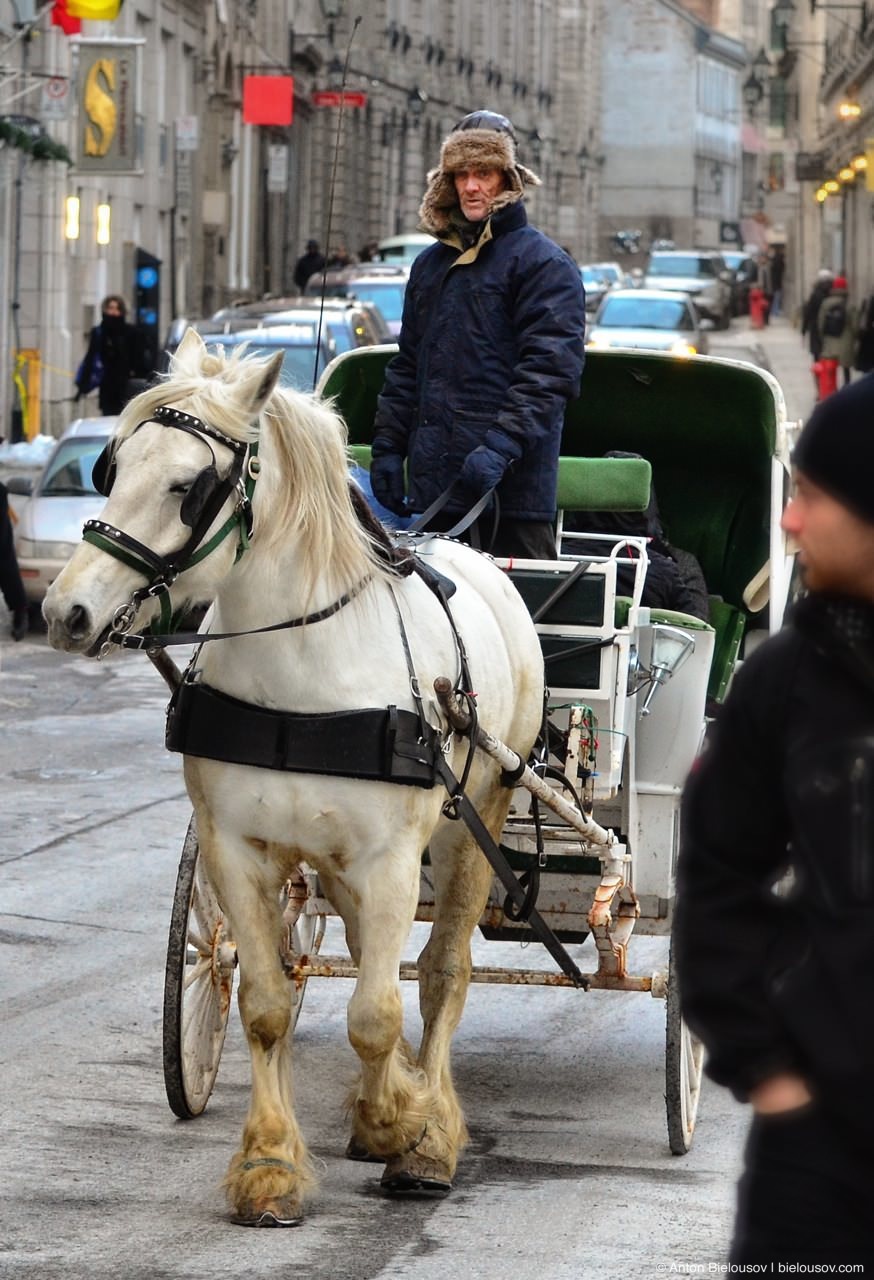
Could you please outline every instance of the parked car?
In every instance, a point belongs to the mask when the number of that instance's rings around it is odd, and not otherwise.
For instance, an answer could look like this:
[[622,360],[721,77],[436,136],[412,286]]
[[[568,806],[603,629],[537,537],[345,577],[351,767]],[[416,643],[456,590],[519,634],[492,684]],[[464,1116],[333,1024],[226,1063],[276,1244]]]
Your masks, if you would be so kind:
[[[179,318],[172,323],[163,352],[162,367],[166,371],[171,355],[189,326],[195,328],[208,344],[235,346],[246,340],[253,351],[266,346],[272,354],[281,344],[290,349],[282,380],[305,391],[314,388],[313,373],[317,368],[316,379],[334,356],[358,347],[392,342],[393,337],[381,313],[372,303],[344,298],[328,299],[305,297],[254,302],[223,308],[208,319]],[[316,361],[316,339],[321,318],[318,365]]]
[[16,477],[7,483],[18,492],[31,491],[20,509],[15,531],[16,553],[28,601],[35,606],[41,604],[47,590],[71,556],[81,540],[84,522],[99,515],[106,499],[96,491],[92,480],[93,465],[117,425],[118,417],[79,418],[71,423],[54,448],[35,482],[29,477]]
[[401,235],[392,236],[379,241],[376,251],[381,262],[398,265],[410,265],[421,252],[435,242],[435,238],[425,233],[412,233]]
[[307,296],[321,296],[324,287],[326,297],[345,297],[371,303],[379,310],[392,337],[400,333],[404,296],[410,268],[382,263],[374,263],[347,267],[339,270],[331,270],[325,273],[324,283],[320,272],[310,278],[305,291]]
[[611,287],[625,287],[628,282],[627,272],[618,262],[608,261],[585,264],[606,280]]
[[587,313],[596,310],[607,293],[613,287],[605,275],[601,273],[597,267],[587,264],[580,264],[579,269],[584,288]]
[[706,327],[713,324],[700,318],[691,299],[672,291],[634,289],[610,291],[600,305],[588,337],[587,345],[595,349],[616,347],[663,351],[682,356],[707,353],[708,347]]
[[688,250],[684,251],[660,251],[651,253],[644,280],[644,288],[684,292],[693,297],[697,311],[713,321],[717,328],[726,329],[730,325],[732,310],[731,284],[733,278],[722,255],[708,250]]
[[741,251],[723,251],[722,255],[733,277],[731,286],[732,294],[732,309],[734,315],[746,315],[749,310],[749,290],[758,280],[758,266],[755,258]]

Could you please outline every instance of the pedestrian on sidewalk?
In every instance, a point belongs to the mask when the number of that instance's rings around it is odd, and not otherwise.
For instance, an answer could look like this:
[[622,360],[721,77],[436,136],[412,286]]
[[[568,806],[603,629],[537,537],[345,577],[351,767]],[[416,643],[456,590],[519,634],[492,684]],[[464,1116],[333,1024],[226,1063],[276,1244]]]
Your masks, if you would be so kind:
[[13,640],[20,641],[28,633],[28,603],[18,564],[14,546],[12,520],[6,487],[0,482],[0,591],[12,616],[11,632]]
[[126,321],[126,303],[119,295],[108,295],[101,304],[101,323],[91,329],[87,351],[78,368],[75,379],[77,387],[76,401],[97,388],[100,413],[107,416],[119,415],[136,389],[129,386],[131,379],[142,379],[152,371],[147,369],[136,329]]
[[819,313],[821,305],[831,290],[834,275],[832,271],[823,267],[817,274],[817,279],[803,308],[801,330],[802,337],[807,336],[807,344],[814,363],[820,358],[822,341],[819,329]]
[[851,381],[856,345],[856,319],[850,306],[847,279],[843,276],[836,276],[833,281],[830,292],[821,303],[817,322],[821,340],[820,360],[836,360],[843,371],[845,385]]
[[776,317],[782,314],[783,293],[785,272],[786,267],[784,249],[782,245],[777,245],[773,249],[770,260],[770,279],[772,299],[769,315]]
[[293,275],[293,281],[300,293],[304,293],[308,280],[314,275],[325,270],[325,259],[316,240],[311,239],[307,241],[305,253],[299,257],[296,263]]
[[737,674],[684,792],[674,944],[684,1016],[708,1049],[707,1073],[754,1109],[739,1192],[731,1264],[874,1263],[870,1207],[874,1110],[870,1103],[874,1068],[874,504],[874,375],[867,375],[817,405],[799,438],[793,455],[795,487],[781,524],[797,543],[806,594],[792,609],[787,627],[754,650]]

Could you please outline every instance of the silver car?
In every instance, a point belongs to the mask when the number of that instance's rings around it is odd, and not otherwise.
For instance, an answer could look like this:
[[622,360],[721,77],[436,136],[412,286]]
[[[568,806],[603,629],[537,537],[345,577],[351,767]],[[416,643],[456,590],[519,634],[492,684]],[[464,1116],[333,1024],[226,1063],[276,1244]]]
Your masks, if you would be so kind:
[[699,316],[694,304],[689,298],[669,291],[638,289],[617,289],[608,293],[600,305],[588,337],[587,345],[593,349],[630,348],[667,352],[679,356],[688,356],[707,353],[708,345],[706,330],[713,325]]
[[30,603],[40,605],[48,588],[72,555],[81,540],[84,521],[99,516],[106,499],[95,491],[91,476],[93,465],[118,423],[117,416],[76,419],[56,444],[35,484],[21,477],[8,483],[17,492],[31,487],[30,496],[20,509],[15,531],[16,552],[26,593]]
[[683,251],[660,251],[651,253],[644,279],[644,288],[685,292],[692,297],[698,311],[714,322],[717,328],[728,329],[732,313],[731,287],[733,276],[721,254],[706,250]]

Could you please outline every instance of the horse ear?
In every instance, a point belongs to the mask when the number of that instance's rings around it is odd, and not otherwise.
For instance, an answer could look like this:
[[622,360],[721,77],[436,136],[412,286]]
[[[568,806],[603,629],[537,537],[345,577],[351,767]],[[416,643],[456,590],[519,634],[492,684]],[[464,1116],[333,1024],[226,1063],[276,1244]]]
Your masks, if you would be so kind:
[[198,366],[203,355],[206,351],[206,346],[201,337],[193,327],[188,327],[172,356],[172,362],[174,369],[180,369],[187,366],[190,368],[194,366],[196,361]]
[[247,387],[247,392],[250,397],[250,402],[247,407],[252,417],[256,416],[261,410],[275,389],[279,380],[283,362],[284,355],[283,351],[278,351],[263,368],[259,369],[257,379],[252,382],[251,389]]

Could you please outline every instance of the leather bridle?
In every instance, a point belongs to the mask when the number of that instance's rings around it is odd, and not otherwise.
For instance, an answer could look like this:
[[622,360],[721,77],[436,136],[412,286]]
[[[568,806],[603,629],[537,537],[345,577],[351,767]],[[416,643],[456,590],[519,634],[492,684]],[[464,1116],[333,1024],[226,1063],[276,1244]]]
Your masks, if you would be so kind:
[[[163,557],[121,529],[99,519],[88,520],[83,527],[83,539],[114,557],[146,578],[146,586],[135,591],[128,602],[116,611],[101,656],[129,632],[141,605],[147,600],[157,598],[160,604],[160,620],[154,630],[165,634],[173,627],[169,591],[179,574],[203,560],[232,533],[238,532],[237,560],[248,547],[253,531],[252,497],[260,469],[256,440],[248,444],[230,437],[196,417],[163,404],[134,428],[134,432],[151,422],[186,432],[200,439],[210,450],[213,462],[199,473],[184,496],[180,516],[192,531],[181,547]],[[121,446],[110,441],[94,465],[95,487],[107,497],[114,482],[116,452]],[[234,456],[226,476],[219,475],[211,439],[228,447]],[[230,516],[205,543],[206,534],[230,497],[236,493],[237,500]]]

